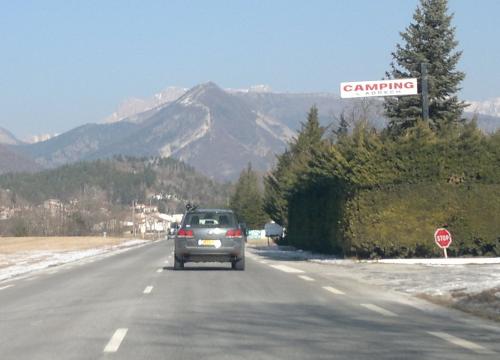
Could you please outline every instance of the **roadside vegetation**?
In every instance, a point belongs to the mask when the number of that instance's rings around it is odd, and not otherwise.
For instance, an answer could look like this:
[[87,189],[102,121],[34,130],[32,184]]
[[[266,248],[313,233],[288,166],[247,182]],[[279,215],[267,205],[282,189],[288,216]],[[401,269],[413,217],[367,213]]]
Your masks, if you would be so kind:
[[454,236],[454,241],[448,253],[452,255],[500,255],[500,136],[499,132],[488,135],[481,132],[474,121],[466,122],[461,115],[466,104],[458,100],[456,93],[464,74],[456,69],[461,53],[455,50],[454,30],[445,0],[422,0],[414,15],[414,22],[401,34],[404,42],[397,46],[387,78],[420,77],[420,63],[429,63],[429,121],[422,120],[421,99],[418,95],[386,99],[385,109],[389,122],[386,129],[378,132],[364,115],[353,117],[341,113],[339,128],[332,130],[319,125],[317,108],[313,107],[296,138],[278,158],[277,165],[265,179],[264,209],[273,220],[287,228],[286,243],[303,249],[365,258],[390,257],[437,256],[442,252],[434,245],[433,234],[436,227],[447,226]]
[[245,170],[241,172],[238,180],[234,188],[234,192],[230,198],[230,208],[235,212],[238,217],[239,221],[244,222],[249,229],[263,229],[265,224],[269,218],[263,209],[263,200],[261,186],[259,180],[259,174],[253,169],[250,162]]

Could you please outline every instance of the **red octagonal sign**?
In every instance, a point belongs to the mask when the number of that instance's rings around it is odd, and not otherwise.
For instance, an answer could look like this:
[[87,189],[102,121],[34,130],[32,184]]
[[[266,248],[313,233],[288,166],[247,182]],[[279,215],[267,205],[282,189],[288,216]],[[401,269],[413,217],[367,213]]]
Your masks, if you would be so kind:
[[442,228],[438,228],[435,233],[434,236],[436,244],[441,248],[445,249],[449,247],[452,242],[452,237],[450,232],[446,229]]

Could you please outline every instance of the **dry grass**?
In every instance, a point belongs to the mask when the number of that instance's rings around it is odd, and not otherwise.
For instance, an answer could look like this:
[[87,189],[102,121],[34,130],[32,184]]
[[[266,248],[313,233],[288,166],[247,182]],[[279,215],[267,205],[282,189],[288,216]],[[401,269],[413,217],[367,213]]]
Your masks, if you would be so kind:
[[0,254],[12,254],[20,252],[39,251],[72,251],[83,250],[100,247],[117,245],[128,240],[127,238],[109,237],[104,238],[102,237],[0,237]]
[[452,293],[445,296],[439,296],[424,294],[419,294],[419,297],[439,305],[451,307],[477,316],[500,322],[500,297],[496,294],[500,294],[500,288],[495,288],[487,290],[474,294],[470,294],[459,292]]

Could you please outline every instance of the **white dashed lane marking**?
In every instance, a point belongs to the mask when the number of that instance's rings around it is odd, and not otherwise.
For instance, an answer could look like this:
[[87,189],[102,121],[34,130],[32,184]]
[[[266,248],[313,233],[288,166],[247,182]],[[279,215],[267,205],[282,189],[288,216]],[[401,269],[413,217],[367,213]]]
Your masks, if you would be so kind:
[[334,294],[339,295],[344,295],[346,294],[342,291],[337,289],[330,286],[323,286],[322,288]]
[[373,304],[360,304],[361,306],[366,308],[372,311],[384,316],[395,317],[397,316],[397,314]]
[[305,273],[302,270],[291,267],[284,265],[271,265],[271,267],[276,268],[274,269],[280,270],[287,273]]
[[115,332],[105,347],[103,351],[107,353],[112,352],[116,352],[119,348],[129,329],[125,328],[120,328],[115,331]]
[[426,332],[429,334],[435,336],[455,345],[462,347],[477,353],[484,354],[494,354],[496,353],[478,344],[465,340],[443,332]]
[[32,281],[38,278],[39,277],[34,276],[36,277],[31,277],[24,280],[28,281]]
[[12,284],[7,285],[2,287],[0,287],[0,290],[2,290],[15,286]]
[[144,289],[143,294],[150,294],[152,292],[153,288],[153,286],[148,286]]
[[155,272],[159,273],[163,272],[163,268],[160,268]]
[[298,277],[306,281],[314,281],[316,280],[308,276],[304,275],[298,275]]

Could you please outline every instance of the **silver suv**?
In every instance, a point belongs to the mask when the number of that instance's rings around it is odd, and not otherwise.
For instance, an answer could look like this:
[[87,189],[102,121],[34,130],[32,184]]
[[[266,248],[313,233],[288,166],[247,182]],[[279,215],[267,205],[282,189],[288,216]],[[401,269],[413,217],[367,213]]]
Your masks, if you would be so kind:
[[175,238],[175,252],[174,269],[179,269],[183,268],[186,262],[231,262],[232,268],[236,270],[244,270],[245,266],[245,241],[244,230],[241,228],[233,211],[225,209],[195,209],[187,212],[184,217]]

